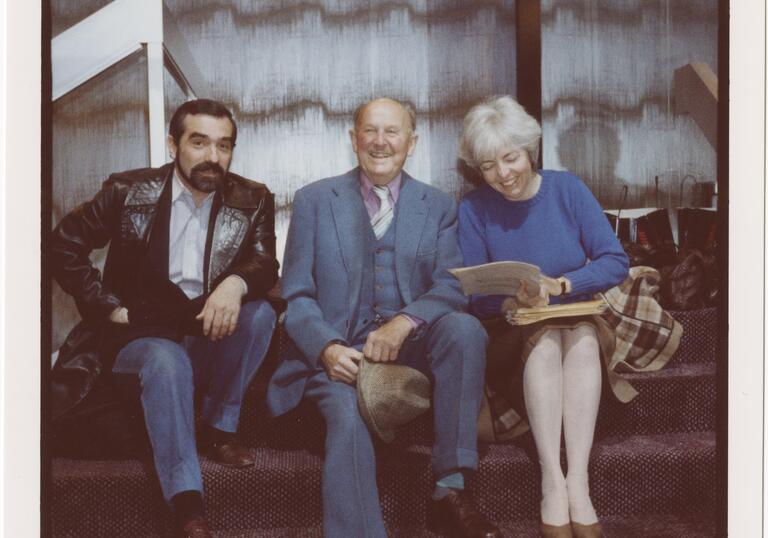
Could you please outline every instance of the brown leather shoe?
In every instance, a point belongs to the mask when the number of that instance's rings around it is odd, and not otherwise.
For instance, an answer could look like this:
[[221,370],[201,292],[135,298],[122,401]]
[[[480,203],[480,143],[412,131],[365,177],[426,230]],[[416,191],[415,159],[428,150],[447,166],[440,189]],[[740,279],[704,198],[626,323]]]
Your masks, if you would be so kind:
[[251,466],[255,464],[255,459],[251,450],[233,440],[227,443],[214,443],[209,446],[206,452],[213,460],[220,464],[239,468]]
[[201,517],[195,517],[186,523],[178,532],[176,536],[179,538],[214,538],[206,521]]
[[558,526],[546,524],[547,523],[540,522],[540,533],[542,538],[573,538],[572,528],[570,523]]
[[576,538],[604,538],[604,535],[601,524],[597,522],[587,525],[571,522],[571,526],[573,531],[573,536]]
[[432,500],[429,505],[427,516],[427,526],[430,531],[437,533],[443,533],[452,538],[503,538],[503,535],[497,527],[478,511],[469,494],[462,490],[453,490],[444,497],[438,501]]

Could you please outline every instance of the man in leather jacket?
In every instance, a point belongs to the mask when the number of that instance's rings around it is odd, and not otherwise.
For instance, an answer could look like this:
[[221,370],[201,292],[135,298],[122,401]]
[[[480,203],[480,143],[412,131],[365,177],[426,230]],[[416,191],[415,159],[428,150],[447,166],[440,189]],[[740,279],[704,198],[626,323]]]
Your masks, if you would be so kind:
[[[238,130],[230,111],[219,102],[203,99],[184,103],[171,118],[168,146],[174,162],[157,169],[148,168],[111,175],[96,196],[63,218],[52,234],[51,263],[55,277],[65,291],[74,297],[83,320],[69,335],[52,374],[52,416],[56,422],[86,406],[93,387],[114,386],[131,401],[139,398],[163,495],[173,510],[179,536],[211,536],[203,512],[201,475],[196,446],[194,401],[200,401],[200,441],[209,456],[220,463],[240,467],[254,464],[253,454],[235,440],[243,394],[266,354],[275,324],[275,311],[264,297],[277,280],[273,196],[265,186],[228,172]],[[110,244],[103,277],[89,260],[90,251]]]

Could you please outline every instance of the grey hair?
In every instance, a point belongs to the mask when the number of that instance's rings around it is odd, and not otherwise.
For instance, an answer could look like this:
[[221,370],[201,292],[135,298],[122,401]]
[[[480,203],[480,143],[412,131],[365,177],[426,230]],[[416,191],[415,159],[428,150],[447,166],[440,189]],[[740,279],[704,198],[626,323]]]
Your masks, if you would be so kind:
[[402,101],[389,97],[377,97],[364,102],[355,109],[353,117],[353,127],[357,128],[358,123],[366,107],[375,101],[386,100],[399,104],[406,112],[410,120],[411,126],[411,131],[415,133],[416,127],[416,114],[415,109],[411,103],[407,101]]
[[464,119],[460,140],[459,157],[472,167],[477,169],[482,161],[494,159],[499,152],[506,149],[518,149],[526,151],[533,165],[537,162],[542,131],[539,122],[526,112],[516,100],[509,96],[494,96],[472,107]]

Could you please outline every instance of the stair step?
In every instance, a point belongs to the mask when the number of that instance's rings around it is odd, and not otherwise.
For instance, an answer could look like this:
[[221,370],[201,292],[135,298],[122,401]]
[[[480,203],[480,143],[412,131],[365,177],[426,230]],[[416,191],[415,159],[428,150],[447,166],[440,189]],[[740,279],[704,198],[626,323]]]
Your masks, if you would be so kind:
[[[604,516],[629,516],[649,514],[685,515],[711,511],[715,508],[715,435],[708,432],[602,439],[593,450],[590,470],[592,496],[598,513]],[[257,461],[254,467],[240,470],[223,467],[201,458],[209,520],[214,529],[273,529],[320,526],[322,517],[321,492],[321,455],[305,450],[289,451],[261,448],[256,450]],[[156,482],[149,466],[137,461],[99,462],[57,459],[53,461],[52,523],[56,536],[88,537],[85,529],[93,530],[92,536],[145,536],[167,529],[168,521]],[[480,467],[471,484],[476,501],[483,511],[496,521],[512,521],[537,518],[539,491],[535,454],[523,443],[482,447]],[[403,451],[385,447],[379,457],[379,485],[384,516],[388,522],[412,526],[423,526],[433,478],[429,466],[429,447],[414,445]]]
[[[657,435],[607,438],[596,443],[590,461],[591,496],[600,515],[637,515],[649,513],[683,514],[714,509],[715,499],[715,435],[711,432],[696,432]],[[475,481],[478,503],[498,520],[511,520],[535,517],[538,512],[539,484],[535,450],[532,442],[526,445],[493,445],[483,460]],[[494,493],[506,489],[510,492],[505,498]]]
[[624,375],[640,393],[629,403],[624,404],[609,396],[603,396],[596,429],[597,438],[612,436],[704,431],[715,430],[716,402],[716,368],[714,363],[684,363],[674,366],[670,366],[658,372],[631,374]]
[[[680,516],[662,514],[649,516],[609,517],[601,519],[605,535],[614,538],[705,538],[714,537],[716,533],[715,523],[710,514],[699,514]],[[322,528],[318,526],[303,528],[288,528],[261,530],[235,530],[214,532],[215,538],[322,538]],[[517,538],[539,538],[538,521],[534,520],[499,522],[498,526],[505,536]],[[438,538],[442,535],[431,533],[421,526],[389,526],[388,531],[392,538]]]
[[[711,363],[683,363],[654,373],[626,374],[627,378],[639,392],[638,396],[627,404],[622,404],[609,395],[604,393],[596,430],[597,438],[620,435],[637,435],[663,433],[714,430],[715,424],[716,394],[715,365]],[[267,417],[263,392],[255,391],[249,394],[245,413],[241,416],[240,433],[244,442],[252,446],[301,449],[309,443],[321,444],[324,436],[324,421],[310,403],[304,403],[296,410],[282,417],[271,419]],[[432,444],[432,420],[431,413],[426,413],[401,430],[397,435],[405,440],[397,441],[408,444]]]
[[[627,375],[641,394],[627,405],[603,397],[590,469],[592,496],[609,537],[714,537],[715,487],[715,361],[717,346],[717,310],[705,310],[671,313],[685,327],[680,347],[667,368],[657,373]],[[241,436],[256,447],[257,464],[251,469],[239,470],[221,467],[202,457],[208,515],[217,537],[321,537],[322,504],[320,489],[324,430],[322,419],[313,407],[305,403],[296,411],[275,419],[267,418],[263,392],[278,355],[274,352],[249,391],[242,413]],[[169,536],[170,519],[150,463],[137,461],[92,461],[56,459],[52,462],[50,506],[53,536],[63,538]],[[537,536],[539,486],[535,450],[529,433],[509,444],[481,446],[481,467],[470,483],[478,504],[485,513],[500,522],[507,536]],[[400,432],[392,447],[379,446],[379,484],[383,513],[394,537],[433,537],[423,527],[433,477],[430,468],[431,420],[427,414]]]
[[669,311],[673,318],[683,325],[683,333],[679,347],[670,362],[671,364],[690,363],[715,362],[717,357],[723,354],[718,352],[718,309],[713,307],[696,310],[682,311]]

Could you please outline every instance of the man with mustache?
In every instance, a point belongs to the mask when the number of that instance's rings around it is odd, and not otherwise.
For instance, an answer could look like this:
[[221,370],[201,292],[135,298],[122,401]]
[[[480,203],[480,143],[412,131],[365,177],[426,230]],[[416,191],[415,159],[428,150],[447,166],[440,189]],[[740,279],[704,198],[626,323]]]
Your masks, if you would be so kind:
[[463,311],[468,301],[447,269],[462,265],[456,237],[457,209],[454,198],[409,176],[402,168],[416,146],[415,114],[410,107],[385,97],[362,104],[355,113],[351,141],[359,166],[343,175],[320,180],[299,190],[295,195],[284,260],[283,296],[288,302],[284,325],[292,342],[270,383],[267,401],[273,414],[284,414],[306,397],[317,405],[327,425],[323,481],[324,536],[328,538],[387,538],[376,485],[376,466],[371,436],[359,411],[355,386],[361,361],[394,362],[420,370],[432,379],[435,440],[431,456],[436,481],[429,504],[427,522],[431,529],[461,538],[494,538],[502,534],[476,507],[464,486],[464,476],[477,468],[477,423],[484,379],[486,334],[478,320]]
[[[212,536],[204,517],[201,474],[196,445],[195,401],[199,401],[201,449],[216,462],[240,468],[254,464],[253,454],[235,439],[243,396],[266,353],[277,317],[265,294],[277,281],[278,264],[275,258],[274,199],[266,186],[228,172],[238,132],[232,114],[222,103],[201,99],[184,103],[171,118],[167,146],[174,161],[162,167],[134,170],[112,175],[95,197],[65,216],[53,232],[51,254],[53,274],[64,290],[75,298],[83,320],[69,335],[52,374],[54,421],[86,406],[93,385],[114,387],[131,401],[140,401],[162,494],[173,510],[177,535],[201,538]],[[111,241],[103,278],[88,259],[89,253]]]

